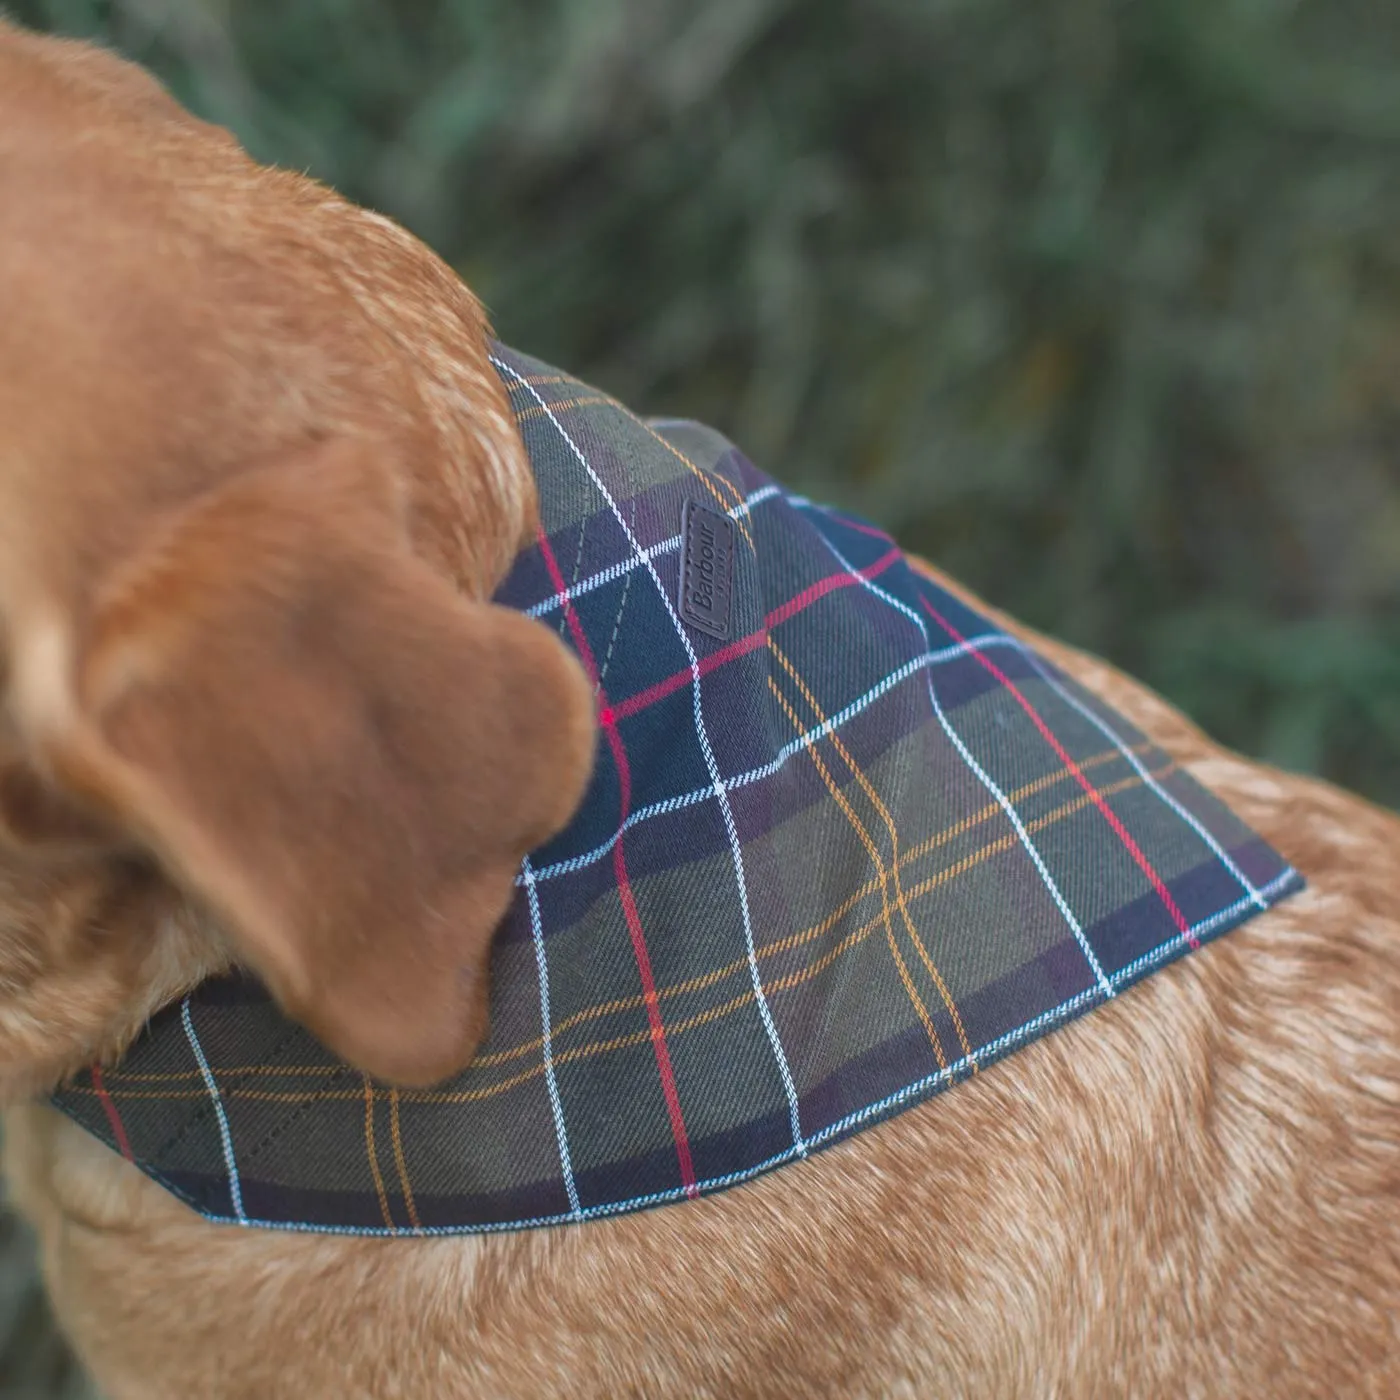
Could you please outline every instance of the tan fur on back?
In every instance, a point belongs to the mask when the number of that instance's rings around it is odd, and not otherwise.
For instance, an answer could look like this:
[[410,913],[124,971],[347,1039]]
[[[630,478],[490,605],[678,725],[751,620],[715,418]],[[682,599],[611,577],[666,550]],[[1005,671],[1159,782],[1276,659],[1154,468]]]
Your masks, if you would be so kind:
[[[423,1240],[352,1239],[211,1226],[51,1109],[17,1106],[5,1118],[8,1167],[18,1201],[39,1229],[47,1277],[61,1318],[111,1400],[449,1400],[472,1396],[1400,1396],[1400,819],[1320,783],[1281,774],[1222,752],[1163,702],[1100,662],[1035,638],[1052,659],[1131,720],[1272,843],[1309,879],[1304,893],[945,1095],[816,1157],[714,1197],[619,1219],[526,1234]],[[318,362],[314,302],[288,310],[257,287],[280,288],[279,251],[321,240],[321,274],[364,310],[352,333],[390,356],[374,430],[438,437],[413,483],[424,499],[422,550],[460,583],[497,574],[520,542],[528,484],[498,393],[483,378],[475,303],[401,232],[287,176],[258,172],[212,131],[180,120],[180,134],[125,162],[135,193],[144,160],[186,162],[195,201],[256,185],[259,216],[240,231],[228,268],[254,309],[224,326],[225,302],[190,282],[181,311],[159,302],[136,374],[167,375],[178,403],[188,355],[280,356],[282,395],[256,423],[223,425],[255,443],[278,414],[351,415]],[[151,1008],[228,960],[228,942],[143,861],[84,863],[84,832],[37,802],[12,802],[17,841],[32,823],[33,851],[0,861],[0,1068],[12,1097],[121,1044]],[[112,120],[176,121],[170,104],[130,68],[0,31],[0,94],[40,68],[98,73],[73,89],[39,74],[27,101],[111,106]],[[0,430],[0,515],[12,508],[80,560],[117,547],[78,528],[59,498],[25,475],[26,450]],[[72,401],[54,406],[52,430],[112,383],[98,314],[91,359],[76,359]],[[152,248],[127,250],[133,264],[180,257],[178,219],[152,210]],[[30,546],[0,524],[0,607],[15,608],[16,556]],[[152,428],[116,415],[103,428],[114,452]],[[51,571],[43,577],[65,627],[76,606]],[[258,336],[285,315],[283,346],[265,352]],[[164,431],[178,435],[204,411],[191,403]],[[0,210],[0,251],[22,241]],[[463,361],[462,326],[470,322],[477,346]],[[165,313],[188,329],[167,344]],[[64,426],[80,459],[82,432]]]

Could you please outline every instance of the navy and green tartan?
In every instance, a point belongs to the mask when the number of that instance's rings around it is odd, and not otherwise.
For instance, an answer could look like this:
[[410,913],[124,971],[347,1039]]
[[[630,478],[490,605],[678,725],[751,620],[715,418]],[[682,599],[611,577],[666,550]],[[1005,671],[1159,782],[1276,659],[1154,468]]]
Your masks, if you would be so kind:
[[[543,528],[498,595],[560,631],[598,682],[602,734],[596,771],[582,809],[561,836],[526,860],[493,953],[492,1034],[467,1072],[433,1091],[391,1091],[335,1060],[245,978],[213,980],[158,1016],[118,1067],[86,1076],[57,1095],[59,1106],[203,1214],[220,1221],[367,1234],[476,1231],[582,1220],[715,1191],[823,1147],[940,1091],[1300,888],[1298,874],[1143,735],[1037,654],[968,607],[873,527],[785,492],[714,432],[691,423],[644,423],[594,389],[502,348],[496,353],[540,486]],[[687,504],[733,521],[732,584],[722,628],[687,624],[680,598],[682,513]]]

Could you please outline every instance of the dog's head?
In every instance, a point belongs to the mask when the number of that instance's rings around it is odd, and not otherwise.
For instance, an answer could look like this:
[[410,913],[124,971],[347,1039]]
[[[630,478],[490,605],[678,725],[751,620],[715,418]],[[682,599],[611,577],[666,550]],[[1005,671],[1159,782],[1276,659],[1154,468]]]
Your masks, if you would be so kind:
[[400,1083],[428,1083],[464,1066],[485,1030],[489,938],[508,904],[521,855],[564,825],[582,794],[593,753],[592,695],[578,665],[547,629],[485,600],[536,524],[533,481],[502,390],[488,362],[485,319],[457,278],[403,231],[303,178],[255,165],[227,134],[191,119],[144,73],[101,52],[0,26],[0,1086],[25,1092],[123,1044],[157,1005],[232,961],[251,966],[291,1014],[357,1067]]

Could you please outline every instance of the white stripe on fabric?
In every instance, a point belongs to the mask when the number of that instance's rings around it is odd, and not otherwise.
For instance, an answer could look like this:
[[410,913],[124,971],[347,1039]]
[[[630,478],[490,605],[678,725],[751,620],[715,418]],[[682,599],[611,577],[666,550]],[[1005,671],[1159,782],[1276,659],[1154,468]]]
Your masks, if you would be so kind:
[[1132,766],[1149,789],[1197,834],[1261,910],[1268,907],[1263,896],[1199,819],[1165,789],[1153,776],[1114,728],[1079,700],[1059,682],[1033,650],[1024,644],[1021,649],[1041,678],[1062,700],[1097,728]]
[[[967,765],[1004,811],[1044,884],[1072,932],[1100,988],[1108,998],[1115,992],[1081,926],[1021,820],[1012,802],[972,754],[946,715],[938,699],[931,673],[926,672],[925,677],[933,711],[940,725]],[[910,619],[919,630],[927,649],[931,649],[931,638],[925,619],[918,613],[854,569],[824,532],[818,530],[833,557],[869,591]]]
[[[912,660],[904,664],[842,710],[780,748],[772,761],[725,781],[726,790],[732,791],[773,776],[809,744],[835,731],[872,704],[890,690],[925,667],[942,664],[957,657],[994,646],[1021,647],[1017,640],[1004,634],[989,634]],[[606,857],[624,832],[637,824],[710,799],[715,796],[713,787],[705,787],[651,804],[632,813],[614,834],[592,850],[547,866],[535,872],[534,879],[539,883],[580,870]],[[524,887],[523,875],[515,878],[516,886]]]
[[558,1089],[552,1050],[552,1039],[549,982],[540,906],[531,865],[528,856],[522,865],[529,907],[534,948],[537,964],[541,1017],[543,1060],[547,1086],[555,1128],[562,1173],[573,1217],[581,1219],[582,1215],[571,1160],[561,1098]]
[[[643,550],[633,557],[610,566],[560,592],[556,591],[546,598],[524,610],[528,616],[537,618],[547,615],[557,608],[632,572],[650,560],[661,557],[680,548],[682,536],[677,534]],[[726,512],[731,519],[737,520],[751,513],[754,507],[781,494],[781,487],[771,484],[758,490]]]
[[757,1006],[779,1070],[788,1104],[794,1147],[800,1155],[806,1155],[806,1144],[801,1131],[797,1094],[785,1051],[782,1045],[762,985],[757,962],[741,847],[727,792],[710,743],[703,717],[698,657],[651,559],[646,557],[628,523],[596,470],[537,390],[507,364],[493,357],[491,361],[530,393],[594,483],[624,533],[633,552],[647,570],[687,656],[692,674],[694,724],[714,792],[721,809],[732,855],[748,963]]
[[182,1024],[216,1114],[232,1204],[238,1224],[250,1224],[244,1212],[241,1193],[241,1185],[234,1152],[230,1128],[220,1093],[193,1025],[190,998],[187,994],[181,1005]]
[[[1043,660],[1032,647],[1014,638],[1017,647],[1052,691],[1099,730],[1131,765],[1148,788],[1197,834],[1261,910],[1269,907],[1264,897],[1200,820],[1161,785],[1113,727],[1059,682]],[[811,508],[839,521],[839,514],[803,498],[788,496],[789,503]]]

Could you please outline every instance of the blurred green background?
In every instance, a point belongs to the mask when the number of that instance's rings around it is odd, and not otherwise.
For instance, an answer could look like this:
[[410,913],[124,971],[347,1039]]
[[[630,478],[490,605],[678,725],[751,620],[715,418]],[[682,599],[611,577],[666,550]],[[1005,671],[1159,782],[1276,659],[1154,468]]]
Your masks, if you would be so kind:
[[306,169],[405,222],[455,265],[491,306],[502,338],[593,380],[643,411],[700,416],[729,432],[765,470],[868,515],[1025,620],[1110,657],[1166,693],[1227,743],[1290,767],[1318,771],[1395,806],[1400,794],[1400,5],[1372,0],[401,0],[9,0],[21,20],[103,39],[153,67],[197,111],[234,128],[258,156]]
[[[877,519],[997,604],[1140,675],[1232,746],[1400,806],[1400,8],[1387,0],[291,0],[8,0],[12,15],[37,26],[100,38],[152,67],[199,113],[233,127],[256,155],[308,170],[404,222],[445,255],[489,303],[502,338],[598,383],[644,412],[699,416],[729,432],[766,471]],[[0,1272],[0,1311],[30,1347],[0,1353],[0,1393],[78,1393],[30,1293]]]

